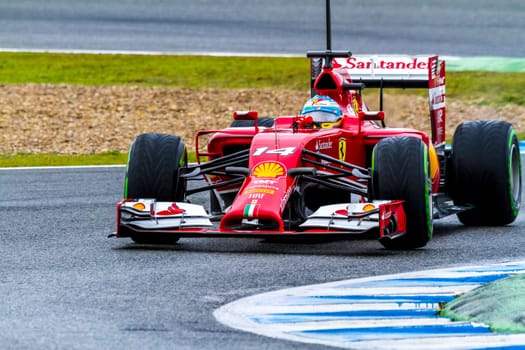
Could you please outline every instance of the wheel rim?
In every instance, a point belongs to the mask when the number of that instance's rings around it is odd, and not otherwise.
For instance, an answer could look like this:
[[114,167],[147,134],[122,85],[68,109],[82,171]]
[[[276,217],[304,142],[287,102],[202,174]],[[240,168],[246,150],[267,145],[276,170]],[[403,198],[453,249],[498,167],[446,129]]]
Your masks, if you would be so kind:
[[510,185],[510,190],[512,197],[513,204],[513,208],[515,211],[519,210],[520,205],[521,193],[521,169],[520,154],[518,148],[515,143],[512,143],[510,151],[509,177]]

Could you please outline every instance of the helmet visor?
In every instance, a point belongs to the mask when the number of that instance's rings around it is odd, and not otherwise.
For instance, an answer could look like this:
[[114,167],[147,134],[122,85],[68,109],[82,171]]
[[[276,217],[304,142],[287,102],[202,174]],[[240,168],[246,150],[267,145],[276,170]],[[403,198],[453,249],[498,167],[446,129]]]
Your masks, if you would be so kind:
[[339,121],[341,117],[340,115],[336,115],[330,112],[328,112],[320,110],[315,110],[317,111],[313,111],[304,113],[304,115],[311,116],[312,116],[314,122],[324,122],[333,123]]

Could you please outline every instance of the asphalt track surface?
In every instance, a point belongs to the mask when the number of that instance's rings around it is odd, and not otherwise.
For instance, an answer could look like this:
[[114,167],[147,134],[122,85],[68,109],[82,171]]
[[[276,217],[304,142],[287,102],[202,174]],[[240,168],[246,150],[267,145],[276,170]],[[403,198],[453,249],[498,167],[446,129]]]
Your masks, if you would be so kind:
[[[264,53],[302,55],[308,50],[325,49],[325,0],[267,0],[263,1],[227,0],[99,0],[81,1],[59,0],[0,0],[0,49],[37,50],[93,50],[126,51]],[[442,56],[476,56],[525,57],[525,46],[521,45],[525,28],[525,2],[518,0],[495,1],[491,0],[451,0],[429,1],[407,0],[332,0],[332,48],[348,50],[360,54],[438,54]]]
[[425,249],[400,252],[384,250],[376,240],[293,244],[288,242],[268,242],[252,239],[186,238],[171,247],[137,245],[126,239],[106,238],[114,230],[115,205],[122,195],[124,167],[83,168],[0,169],[0,210],[2,214],[0,230],[0,313],[0,347],[6,349],[238,349],[318,349],[323,347],[274,339],[234,330],[216,321],[212,313],[220,306],[246,296],[279,289],[317,283],[467,264],[477,264],[524,259],[523,240],[524,214],[511,226],[499,228],[465,228],[453,217],[435,224],[435,237]]

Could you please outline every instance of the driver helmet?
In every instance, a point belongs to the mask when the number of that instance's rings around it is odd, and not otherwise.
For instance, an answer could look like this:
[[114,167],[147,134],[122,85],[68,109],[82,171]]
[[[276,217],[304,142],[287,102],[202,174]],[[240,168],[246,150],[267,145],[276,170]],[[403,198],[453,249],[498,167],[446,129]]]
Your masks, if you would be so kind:
[[332,128],[340,126],[343,114],[342,110],[336,101],[330,97],[317,95],[306,102],[299,115],[311,116],[314,122],[314,126],[321,128]]

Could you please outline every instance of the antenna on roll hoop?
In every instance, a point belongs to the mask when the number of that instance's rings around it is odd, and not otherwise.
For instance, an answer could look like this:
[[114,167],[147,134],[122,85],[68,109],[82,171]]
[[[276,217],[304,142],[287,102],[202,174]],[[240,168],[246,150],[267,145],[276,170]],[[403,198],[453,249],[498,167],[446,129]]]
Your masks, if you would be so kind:
[[331,46],[332,46],[331,39],[331,19],[330,0],[326,0],[326,51],[307,51],[307,57],[312,58],[320,58],[324,59],[324,67],[328,68],[332,68],[332,62],[333,58],[338,57],[351,57],[352,53],[349,51],[332,51]]
[[325,12],[326,18],[326,50],[329,51],[331,50],[331,17],[330,0],[326,0],[326,14]]
[[316,92],[314,88],[314,84],[316,79],[324,68],[332,69],[332,62],[333,58],[340,57],[351,57],[352,53],[349,51],[332,51],[331,32],[331,17],[330,0],[326,0],[326,51],[307,51],[307,57],[310,58],[311,68],[311,97],[315,96]]

